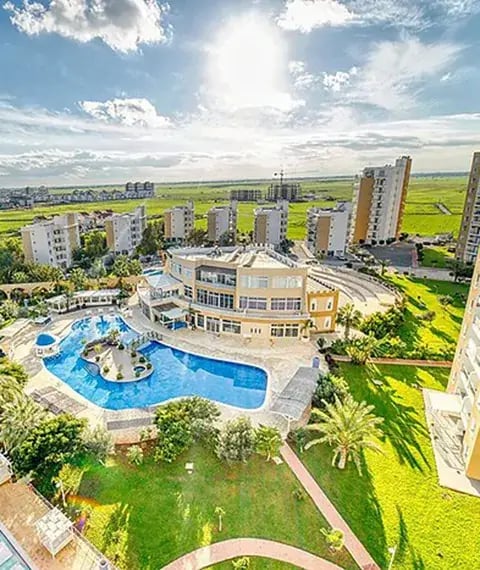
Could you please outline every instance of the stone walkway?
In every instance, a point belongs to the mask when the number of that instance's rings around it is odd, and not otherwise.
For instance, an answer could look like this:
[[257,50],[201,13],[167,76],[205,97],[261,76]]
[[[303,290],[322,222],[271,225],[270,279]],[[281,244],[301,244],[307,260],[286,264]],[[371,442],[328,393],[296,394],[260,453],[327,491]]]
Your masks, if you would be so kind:
[[318,509],[325,518],[332,528],[343,530],[345,541],[345,546],[348,550],[353,558],[362,570],[380,570],[380,568],[353,532],[337,510],[300,460],[287,443],[281,448],[281,454],[283,458],[314,502]]
[[285,544],[268,540],[251,538],[240,538],[227,540],[200,548],[172,562],[163,568],[163,570],[200,570],[221,562],[244,556],[252,556],[268,558],[292,564],[306,570],[342,570],[339,566],[315,555],[292,546]]

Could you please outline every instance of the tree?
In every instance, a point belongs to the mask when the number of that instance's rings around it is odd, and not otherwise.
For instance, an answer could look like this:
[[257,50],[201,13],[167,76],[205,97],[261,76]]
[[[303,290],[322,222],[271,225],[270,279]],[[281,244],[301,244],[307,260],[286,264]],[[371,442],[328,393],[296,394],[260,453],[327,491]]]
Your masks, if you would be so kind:
[[380,275],[383,277],[385,273],[386,270],[390,264],[391,263],[390,260],[383,260],[383,259],[379,261],[380,268],[381,266]]
[[223,516],[226,514],[224,509],[222,507],[218,506],[215,509],[215,514],[218,518],[218,531],[221,532],[222,532],[222,528]]
[[344,545],[344,534],[342,530],[338,529],[328,529],[322,528],[321,531],[325,538],[325,540],[330,550],[336,552],[342,549]]
[[189,418],[192,434],[195,440],[210,443],[215,443],[218,436],[218,430],[215,425],[221,414],[217,405],[212,401],[196,396],[189,398],[185,398],[179,401],[180,405],[184,406],[185,411]]
[[75,291],[84,290],[86,287],[87,280],[87,276],[85,270],[78,267],[71,270],[70,274],[69,279]]
[[66,463],[60,470],[57,476],[53,480],[54,484],[61,493],[62,501],[65,508],[67,506],[66,497],[71,494],[76,494],[80,486],[84,471],[84,469]]
[[157,443],[155,453],[155,460],[170,463],[176,460],[180,454],[190,447],[193,441],[192,430],[188,415],[183,406],[178,405],[177,401],[160,407],[156,411],[155,423],[157,428]]
[[127,460],[132,464],[138,466],[143,463],[144,455],[143,451],[141,447],[137,445],[133,445],[128,448],[127,453]]
[[337,399],[334,404],[326,404],[326,411],[317,411],[315,422],[306,426],[306,430],[318,432],[321,436],[308,442],[305,449],[321,443],[326,443],[333,448],[332,465],[344,470],[348,461],[353,461],[361,475],[361,454],[364,449],[371,449],[377,451],[381,451],[380,447],[374,442],[374,438],[380,438],[381,432],[378,427],[384,420],[372,414],[374,407],[363,402],[356,402],[350,394],[343,402]]
[[275,427],[260,425],[255,431],[256,442],[255,444],[257,453],[266,457],[266,461],[268,461],[273,457],[278,456],[283,442],[280,431]]
[[457,282],[461,278],[471,278],[473,274],[473,267],[471,264],[467,264],[462,261],[458,259],[453,259],[448,264],[452,270],[451,274],[454,276],[454,281]]
[[47,418],[32,430],[20,446],[13,452],[12,457],[15,468],[20,476],[31,473],[40,491],[52,497],[55,489],[53,479],[57,476],[64,464],[73,463],[84,453],[83,434],[87,423],[85,419],[78,419],[68,414],[61,414],[52,418]]
[[303,338],[309,338],[310,334],[310,330],[315,326],[313,321],[311,319],[307,319],[301,323],[300,330],[300,332]]
[[324,375],[320,374],[318,379],[316,388],[312,399],[312,403],[315,408],[323,409],[327,403],[333,403],[336,398],[343,400],[349,392],[347,383],[343,377],[328,373]]
[[84,238],[84,244],[83,249],[87,257],[93,260],[101,257],[106,254],[107,250],[106,233],[102,231],[98,230],[94,230],[87,233]]
[[19,304],[14,301],[10,299],[6,299],[0,306],[0,312],[5,319],[12,319],[17,317],[19,310]]
[[141,255],[156,255],[164,247],[164,225],[161,221],[156,221],[148,224],[143,233],[141,241],[137,248],[137,253]]
[[114,446],[113,439],[110,433],[98,424],[94,429],[89,429],[84,432],[83,440],[85,451],[101,463],[105,462],[108,456],[114,454]]
[[118,255],[115,259],[112,268],[112,273],[118,277],[126,277],[130,275],[129,268],[129,261],[127,255]]
[[45,411],[29,397],[20,391],[16,391],[12,396],[11,400],[3,404],[0,420],[0,440],[5,450],[10,453],[19,447],[25,440],[31,431],[45,418]]
[[208,235],[206,230],[195,228],[190,233],[187,237],[186,241],[187,245],[192,246],[202,246],[207,240]]
[[247,417],[240,417],[226,423],[222,431],[220,432],[216,449],[216,453],[219,458],[230,462],[237,461],[246,462],[248,458],[252,455],[255,449],[255,433],[252,427],[251,422]]
[[106,276],[106,270],[102,260],[99,258],[94,260],[91,267],[89,271],[89,275],[98,282],[100,281],[100,279]]
[[340,308],[337,314],[337,322],[344,326],[344,337],[347,341],[349,338],[351,328],[356,328],[360,325],[362,317],[360,310],[355,309],[354,305],[349,303],[344,306]]
[[353,341],[346,347],[346,354],[350,357],[353,364],[361,365],[365,365],[372,356],[377,348],[379,343],[372,334]]

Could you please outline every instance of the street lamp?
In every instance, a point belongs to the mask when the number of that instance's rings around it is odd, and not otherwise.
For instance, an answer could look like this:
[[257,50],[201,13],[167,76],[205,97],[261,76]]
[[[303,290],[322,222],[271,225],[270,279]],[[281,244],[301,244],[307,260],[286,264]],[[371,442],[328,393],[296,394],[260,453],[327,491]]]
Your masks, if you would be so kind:
[[397,549],[397,545],[388,548],[388,552],[389,552],[391,556],[389,564],[387,570],[391,570],[391,569],[393,566],[393,564]]

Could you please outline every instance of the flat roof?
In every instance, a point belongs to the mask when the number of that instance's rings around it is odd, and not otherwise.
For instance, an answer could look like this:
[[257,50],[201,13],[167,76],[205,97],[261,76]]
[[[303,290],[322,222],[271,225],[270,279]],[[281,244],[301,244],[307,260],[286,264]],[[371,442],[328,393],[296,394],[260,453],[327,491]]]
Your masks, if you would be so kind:
[[245,248],[240,246],[238,247],[217,247],[195,248],[174,248],[170,250],[172,255],[186,259],[203,261],[207,264],[213,261],[217,261],[230,264],[239,267],[264,268],[301,268],[302,266],[285,256],[268,247],[256,247]]
[[312,398],[316,388],[319,374],[319,369],[308,367],[300,367],[282,391],[275,399],[270,409],[273,413],[277,413],[292,420],[296,421],[300,420],[308,406],[310,406]]

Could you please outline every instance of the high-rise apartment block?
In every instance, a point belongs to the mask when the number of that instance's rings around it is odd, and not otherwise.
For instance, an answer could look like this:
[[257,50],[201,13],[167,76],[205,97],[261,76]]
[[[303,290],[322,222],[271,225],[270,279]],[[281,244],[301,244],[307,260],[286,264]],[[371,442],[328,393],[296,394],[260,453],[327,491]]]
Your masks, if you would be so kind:
[[473,156],[467,190],[459,236],[457,241],[456,252],[456,258],[466,263],[473,263],[477,257],[480,243],[480,152],[475,152]]
[[194,204],[190,200],[186,205],[176,206],[164,212],[164,227],[165,239],[171,242],[176,242],[181,243],[185,241],[194,228]]
[[387,165],[379,167],[368,167],[364,169],[361,177],[356,180],[354,187],[352,221],[350,238],[352,243],[380,244],[388,240],[398,239],[400,233],[406,200],[412,161],[407,155],[396,160],[395,165]]
[[140,243],[147,224],[146,212],[144,206],[139,206],[130,213],[120,214],[114,214],[105,220],[105,227],[107,238],[107,245],[110,250],[116,254],[125,254],[130,255]]
[[307,213],[307,246],[312,253],[326,255],[343,255],[346,250],[349,234],[349,226],[351,211],[351,204],[347,202],[340,202],[336,208],[327,209],[314,207],[309,209]]
[[286,239],[288,216],[288,201],[283,200],[278,202],[275,206],[265,206],[255,209],[254,236],[254,243],[264,245],[278,245]]
[[135,193],[139,195],[139,197],[154,197],[154,183],[147,181],[145,182],[127,182],[125,186],[125,191],[128,193]]
[[465,474],[469,477],[480,480],[480,257],[477,257],[475,268],[465,312],[463,322],[447,390],[452,396],[451,406],[443,406],[444,426],[447,419],[450,423],[449,438],[452,453],[457,453],[464,465]]
[[217,242],[227,235],[235,237],[237,224],[237,201],[231,201],[230,205],[219,206],[215,206],[210,209],[207,216],[208,220],[208,240],[212,242]]
[[21,231],[24,256],[27,262],[31,262],[50,265],[56,267],[66,268],[72,265],[72,255],[74,250],[80,246],[80,239],[78,217],[77,213],[71,213],[53,217],[53,219],[42,221],[23,227]]
[[235,201],[247,201],[256,202],[262,199],[262,191],[258,189],[234,189],[230,191],[230,200]]
[[300,198],[301,193],[301,189],[300,184],[292,182],[287,182],[281,181],[272,183],[268,188],[265,200],[275,202],[279,200],[296,201]]

